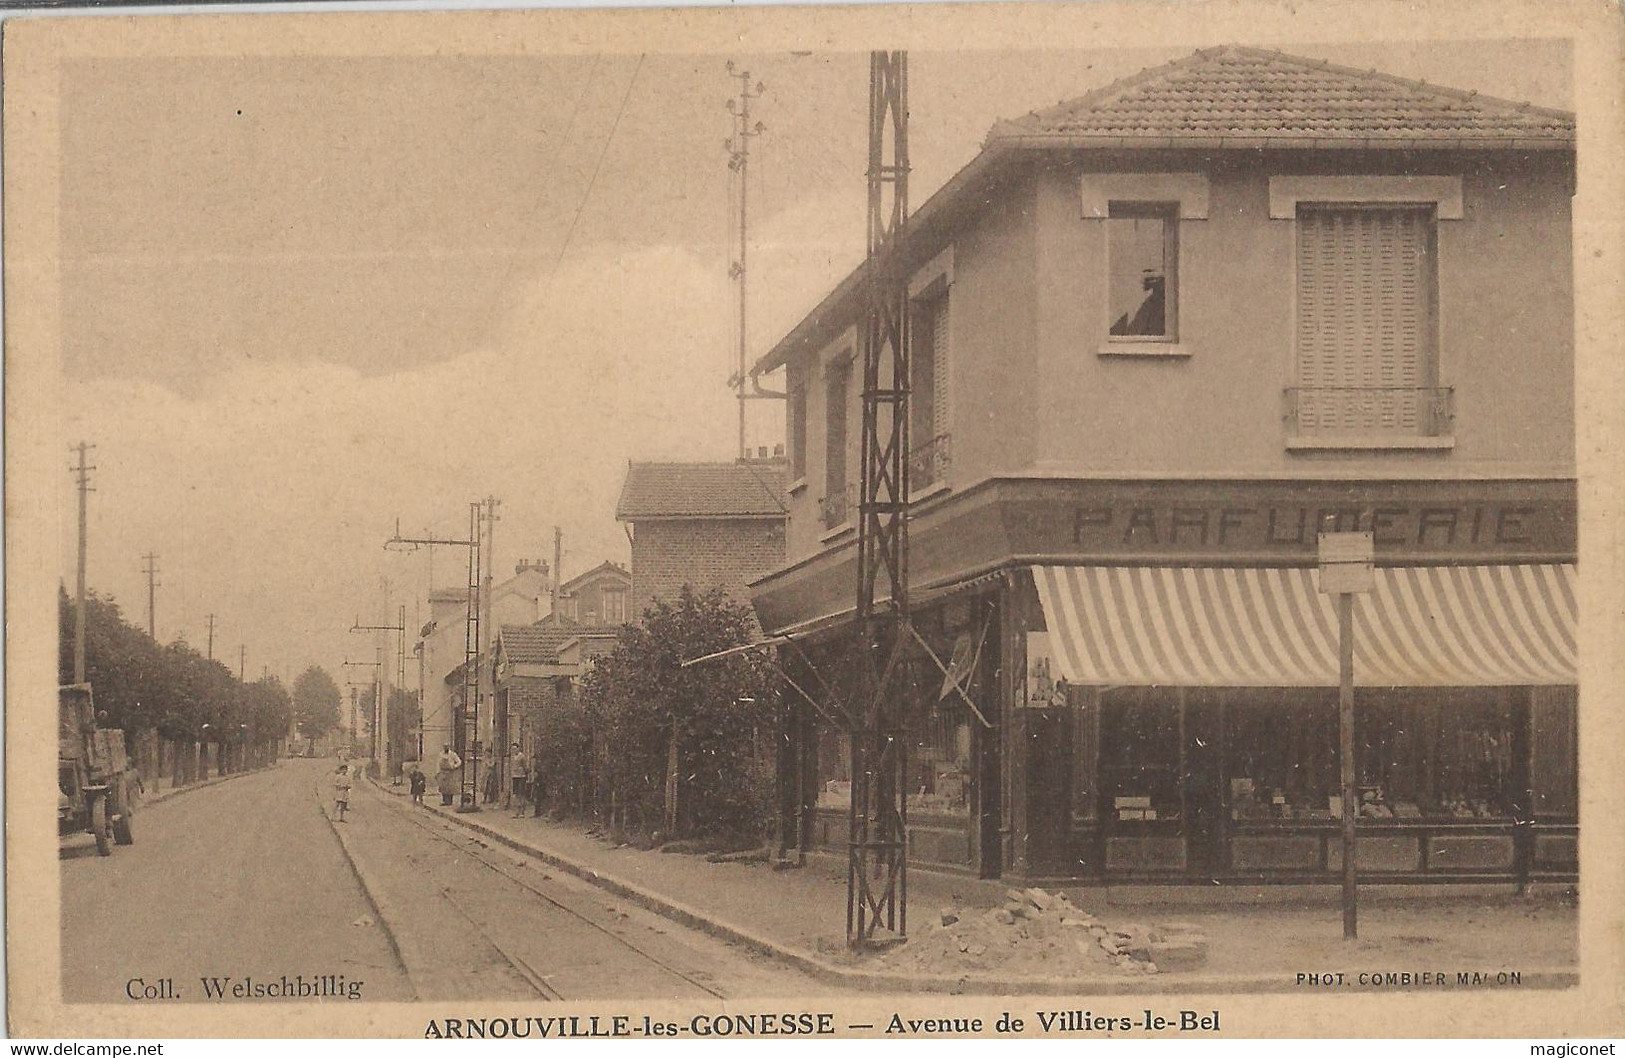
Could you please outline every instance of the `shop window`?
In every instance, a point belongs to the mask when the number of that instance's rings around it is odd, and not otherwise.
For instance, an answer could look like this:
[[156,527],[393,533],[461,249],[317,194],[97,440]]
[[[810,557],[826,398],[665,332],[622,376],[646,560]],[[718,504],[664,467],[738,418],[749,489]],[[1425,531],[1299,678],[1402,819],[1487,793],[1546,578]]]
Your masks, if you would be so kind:
[[1127,688],[1103,694],[1100,707],[1099,775],[1101,804],[1107,819],[1118,823],[1181,819],[1181,795],[1178,704],[1174,693],[1147,688]]
[[1362,819],[1401,819],[1414,818],[1471,819],[1508,817],[1515,798],[1511,697],[1503,688],[1439,689],[1364,691],[1356,698],[1356,743]]
[[921,706],[909,724],[912,741],[908,763],[908,787],[907,806],[910,813],[938,813],[962,815],[968,811],[971,774],[971,716],[963,701],[953,694],[948,698]]
[[1177,336],[1177,205],[1111,202],[1107,222],[1108,296],[1112,338],[1174,341]]
[[1569,686],[1531,688],[1531,763],[1530,778],[1534,799],[1534,811],[1537,816],[1561,819],[1575,819],[1578,811],[1577,763],[1578,753],[1577,730],[1577,688]]
[[851,803],[851,778],[849,741],[846,732],[833,725],[820,721],[817,732],[817,768],[819,785],[816,805],[820,808],[836,808],[845,810]]
[[1237,691],[1226,699],[1224,743],[1226,759],[1225,792],[1230,819],[1240,821],[1272,819],[1338,819],[1340,778],[1337,757],[1337,705],[1334,697],[1295,690],[1249,689]]

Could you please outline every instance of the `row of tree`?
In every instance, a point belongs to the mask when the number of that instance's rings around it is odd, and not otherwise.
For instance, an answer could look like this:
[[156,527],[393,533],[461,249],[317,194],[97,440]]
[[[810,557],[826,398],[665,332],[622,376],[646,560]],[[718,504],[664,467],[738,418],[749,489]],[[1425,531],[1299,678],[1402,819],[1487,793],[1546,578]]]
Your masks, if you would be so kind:
[[[274,675],[251,682],[241,681],[226,665],[205,656],[182,640],[163,645],[124,618],[116,601],[91,593],[86,597],[86,679],[93,686],[98,712],[106,713],[106,726],[136,734],[154,729],[165,739],[190,742],[265,742],[286,737],[292,717],[297,716],[302,734],[315,738],[336,726],[339,719],[339,691],[331,677],[318,667],[309,668],[296,679],[291,693]],[[73,680],[75,604],[62,591],[59,600],[60,623],[59,680],[65,684]]]
[[596,660],[577,692],[556,697],[539,718],[533,748],[550,804],[558,811],[605,819],[627,830],[675,838],[702,837],[725,843],[759,841],[771,828],[775,753],[784,720],[773,672],[760,657],[748,652],[685,668],[681,662],[750,642],[754,627],[750,610],[715,590],[700,595],[685,587],[676,600],[656,602],[639,624],[623,626],[614,652]]

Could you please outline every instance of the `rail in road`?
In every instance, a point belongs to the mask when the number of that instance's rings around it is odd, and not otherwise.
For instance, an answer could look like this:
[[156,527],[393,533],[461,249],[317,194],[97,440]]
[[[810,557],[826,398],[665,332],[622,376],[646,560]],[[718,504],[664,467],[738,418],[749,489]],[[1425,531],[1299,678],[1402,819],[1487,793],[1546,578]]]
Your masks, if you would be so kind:
[[[575,891],[530,862],[499,852],[478,837],[362,784],[352,791],[352,810],[344,823],[330,819],[395,942],[416,994],[422,998],[449,998],[447,991],[488,998],[538,998],[546,1001],[640,994],[651,998],[728,997],[709,971],[696,964],[697,954],[672,936],[679,927],[628,921],[630,913],[604,908],[605,893]],[[318,798],[326,798],[331,791],[318,787]]]

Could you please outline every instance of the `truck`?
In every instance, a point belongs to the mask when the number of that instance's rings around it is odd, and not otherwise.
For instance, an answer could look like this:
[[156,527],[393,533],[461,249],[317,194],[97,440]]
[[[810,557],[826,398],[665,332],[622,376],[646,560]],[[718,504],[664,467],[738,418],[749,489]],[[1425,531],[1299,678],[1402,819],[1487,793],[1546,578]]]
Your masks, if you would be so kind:
[[59,686],[59,838],[89,831],[94,837],[99,855],[110,856],[114,844],[127,845],[133,844],[132,801],[136,779],[128,761],[123,731],[99,727],[91,686],[83,683]]

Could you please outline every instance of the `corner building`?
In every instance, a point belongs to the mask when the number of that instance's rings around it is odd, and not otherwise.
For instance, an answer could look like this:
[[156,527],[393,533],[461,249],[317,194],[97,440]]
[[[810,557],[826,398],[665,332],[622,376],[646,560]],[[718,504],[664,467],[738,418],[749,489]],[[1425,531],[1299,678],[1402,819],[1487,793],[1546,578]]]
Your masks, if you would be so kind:
[[[1210,49],[992,129],[981,152],[913,215],[903,253],[912,274],[910,600],[918,629],[955,679],[924,663],[909,722],[908,827],[911,860],[980,875],[1055,881],[1330,882],[1339,870],[1336,609],[1318,589],[1317,531],[1370,529],[1377,545],[1376,591],[1357,598],[1355,660],[1360,872],[1366,881],[1510,881],[1577,877],[1576,521],[1571,232],[1575,171],[1573,115],[1264,50]],[[779,657],[805,687],[837,683],[854,604],[862,288],[855,272],[756,364],[755,372],[787,371],[789,478],[786,565],[751,585],[763,631],[791,638]],[[845,734],[803,702],[783,769],[789,829],[804,847],[845,848],[850,782]]]

